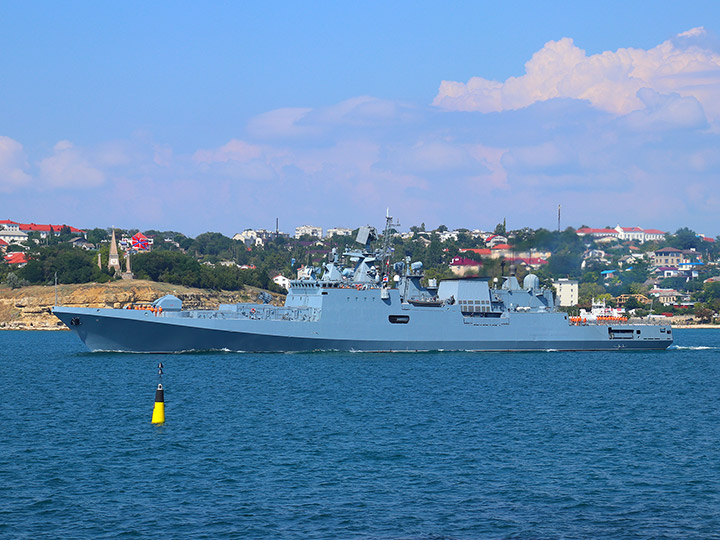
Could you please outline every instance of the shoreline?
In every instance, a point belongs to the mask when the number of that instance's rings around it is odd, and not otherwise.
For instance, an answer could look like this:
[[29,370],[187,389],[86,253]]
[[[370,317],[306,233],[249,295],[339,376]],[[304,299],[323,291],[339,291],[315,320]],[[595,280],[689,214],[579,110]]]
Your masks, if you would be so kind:
[[685,329],[720,329],[720,325],[710,324],[671,324],[672,328]]

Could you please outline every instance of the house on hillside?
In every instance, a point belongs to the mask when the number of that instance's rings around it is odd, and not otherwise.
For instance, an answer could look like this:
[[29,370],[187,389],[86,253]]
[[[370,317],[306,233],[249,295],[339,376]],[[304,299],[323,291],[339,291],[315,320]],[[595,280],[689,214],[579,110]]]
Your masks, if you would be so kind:
[[673,289],[667,289],[655,288],[650,291],[649,294],[656,297],[662,304],[667,305],[671,305],[676,304],[679,298],[683,297],[682,293],[679,292]]
[[503,258],[507,258],[515,255],[512,246],[506,243],[500,243],[492,246],[490,258],[496,259]]
[[295,239],[299,239],[305,235],[318,238],[319,239],[323,237],[323,228],[309,225],[303,225],[295,228]]
[[81,237],[76,237],[68,241],[71,244],[75,247],[87,250],[95,249],[95,245],[89,242],[83,237],[79,236]]
[[479,256],[490,257],[492,252],[490,248],[462,248],[458,250],[462,253],[472,253]]
[[18,230],[0,230],[0,240],[4,241],[8,244],[20,244],[28,240],[28,234],[22,231]]
[[279,274],[272,278],[273,282],[277,285],[289,291],[290,287],[290,279],[280,274]]
[[665,239],[666,232],[655,229],[644,229],[640,227],[622,227],[618,224],[615,229],[618,231],[620,240],[636,241],[640,243],[643,243],[651,241],[660,241]]
[[623,227],[618,224],[614,229],[605,228],[600,229],[585,227],[579,229],[575,232],[579,236],[590,236],[597,240],[602,238],[604,242],[610,241],[607,239],[614,239],[624,241],[636,241],[640,243],[644,243],[648,241],[658,241],[664,239],[665,232],[655,229],[644,229],[640,227]]
[[660,266],[656,268],[654,273],[659,277],[662,278],[679,277],[682,273],[675,267]]
[[459,231],[455,230],[456,231],[451,231],[447,230],[449,231],[444,231],[437,233],[439,238],[440,242],[445,242],[450,240],[453,241],[457,241],[459,233]]
[[599,263],[604,264],[609,263],[605,251],[597,249],[590,249],[583,252],[582,258],[581,269],[585,269],[589,265],[595,263]]
[[618,264],[621,268],[626,267],[624,268],[631,267],[639,261],[639,258],[632,254],[624,255],[619,259]]
[[477,273],[482,265],[482,262],[477,261],[460,256],[455,256],[449,265],[449,267],[452,273],[458,276],[463,276],[470,273]]
[[654,229],[644,229],[644,238],[643,243],[652,241],[656,242],[661,241],[665,239],[666,232],[660,230]]
[[264,246],[266,242],[277,235],[278,236],[285,235],[285,233],[278,233],[269,231],[265,229],[259,229],[255,230],[247,229],[242,232],[233,235],[232,239],[243,243],[248,247],[255,246]]
[[586,227],[582,227],[576,231],[576,234],[581,237],[585,236],[589,236],[594,239],[609,238],[614,239],[618,239],[620,234],[617,230],[613,229],[604,229]]
[[655,251],[652,258],[653,265],[658,266],[666,266],[677,267],[682,262],[684,253],[680,250],[672,247],[667,247]]
[[12,265],[18,268],[24,267],[27,262],[27,256],[22,252],[14,252],[5,256],[4,260],[7,264]]
[[488,247],[493,248],[500,244],[507,244],[508,238],[503,235],[489,234],[483,239]]
[[330,238],[333,236],[342,236],[340,237],[352,236],[353,229],[338,227],[330,228],[326,231],[326,238]]
[[20,231],[19,226],[20,224],[10,220],[0,220],[0,230],[15,231]]
[[61,233],[62,229],[66,227],[72,234],[79,235],[84,235],[85,231],[71,226],[63,225],[39,224],[32,223],[28,224],[19,224],[19,230],[26,233],[35,232],[39,234],[40,238],[45,239],[50,235],[57,236]]
[[711,237],[708,237],[702,234],[697,234],[697,237],[704,241],[705,242],[710,243],[714,243],[715,241],[715,239]]

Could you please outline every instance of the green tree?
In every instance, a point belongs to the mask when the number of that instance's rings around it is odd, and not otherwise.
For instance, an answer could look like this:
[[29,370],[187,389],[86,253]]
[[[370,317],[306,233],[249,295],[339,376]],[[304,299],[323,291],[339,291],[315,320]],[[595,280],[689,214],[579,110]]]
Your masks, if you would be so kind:
[[559,277],[563,277],[578,276],[580,273],[581,257],[575,254],[565,252],[561,253],[553,254],[548,261],[547,270],[552,276]]
[[704,302],[709,302],[720,298],[720,282],[709,282],[703,284],[702,290],[698,291],[695,295],[696,297]]
[[666,235],[666,238],[669,245],[676,248],[685,250],[694,248],[697,249],[702,247],[703,240],[698,237],[696,232],[686,227],[678,229],[673,235]]
[[634,297],[629,297],[626,301],[624,305],[625,310],[630,310],[639,308],[643,307],[643,304]]
[[212,232],[202,234],[195,238],[189,249],[199,255],[209,256],[213,256],[217,258],[230,258],[234,241],[220,233]]
[[598,299],[605,296],[607,293],[604,287],[597,283],[580,283],[578,294],[579,294],[578,303],[582,305],[590,305],[593,298]]
[[95,228],[86,232],[86,239],[97,247],[99,247],[100,243],[109,239],[110,237],[107,230],[99,228]]
[[15,289],[20,288],[24,286],[29,285],[28,281],[19,277],[14,273],[10,271],[5,278],[5,282],[11,289]]
[[105,282],[110,280],[110,276],[100,270],[97,266],[94,254],[75,248],[68,244],[57,244],[37,248],[28,253],[28,263],[22,268],[18,270],[18,276],[34,284],[45,284],[54,281],[54,273],[58,273],[58,283],[72,283]]
[[701,322],[708,323],[711,321],[714,314],[713,310],[703,304],[699,304],[694,307],[694,314],[697,318],[701,320]]

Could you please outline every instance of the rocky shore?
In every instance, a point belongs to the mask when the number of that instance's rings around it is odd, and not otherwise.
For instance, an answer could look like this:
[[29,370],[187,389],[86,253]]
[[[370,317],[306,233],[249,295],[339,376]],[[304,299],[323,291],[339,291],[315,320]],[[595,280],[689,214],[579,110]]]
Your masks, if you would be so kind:
[[[252,287],[247,287],[241,291],[212,291],[185,287],[177,285],[140,280],[132,280],[99,284],[95,283],[67,285],[57,285],[57,300],[59,305],[104,308],[122,308],[131,303],[149,303],[166,294],[172,294],[183,300],[183,307],[189,309],[216,309],[220,303],[256,302],[260,290]],[[0,287],[0,329],[13,330],[63,330],[67,328],[52,314],[52,308],[55,304],[55,288],[51,286],[30,286],[17,289],[4,288]],[[283,296],[272,293],[273,297],[273,304],[281,304],[285,301]]]

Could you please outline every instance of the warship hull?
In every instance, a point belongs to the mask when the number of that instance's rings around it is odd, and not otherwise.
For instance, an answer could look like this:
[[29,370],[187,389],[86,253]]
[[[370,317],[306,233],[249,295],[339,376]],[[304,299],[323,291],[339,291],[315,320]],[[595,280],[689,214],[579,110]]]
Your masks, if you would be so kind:
[[567,351],[665,349],[673,342],[670,326],[626,324],[596,324],[572,325],[565,314],[544,312],[509,313],[496,317],[463,314],[454,306],[428,307],[404,305],[398,300],[380,301],[377,291],[352,291],[343,291],[340,305],[350,303],[352,311],[308,308],[287,308],[259,305],[240,305],[231,310],[156,313],[140,310],[56,307],[53,312],[93,351],[118,351],[152,353],[217,350],[249,352],[352,351],[432,351],[436,350],[501,351],[527,351],[550,350]]
[[[557,310],[552,291],[540,286],[539,277],[528,274],[521,285],[515,276],[504,277],[501,286],[495,277],[492,287],[487,278],[471,279],[428,280],[425,285],[421,261],[412,263],[409,257],[390,268],[390,229],[393,219],[387,215],[383,251],[371,252],[370,242],[378,236],[370,226],[359,228],[357,240],[366,249],[345,252],[343,256],[352,263],[352,267],[343,265],[337,252],[333,248],[321,278],[315,268],[306,268],[300,279],[292,280],[283,306],[264,304],[221,304],[217,310],[183,310],[181,300],[171,295],[159,298],[149,306],[127,306],[135,309],[55,307],[53,312],[93,351],[119,351],[153,353],[217,350],[252,352],[363,351],[528,351],[549,350],[568,351],[665,349],[673,342],[670,325],[631,324],[619,319],[607,324],[580,322]],[[261,297],[267,303],[272,299],[264,293]]]

